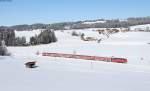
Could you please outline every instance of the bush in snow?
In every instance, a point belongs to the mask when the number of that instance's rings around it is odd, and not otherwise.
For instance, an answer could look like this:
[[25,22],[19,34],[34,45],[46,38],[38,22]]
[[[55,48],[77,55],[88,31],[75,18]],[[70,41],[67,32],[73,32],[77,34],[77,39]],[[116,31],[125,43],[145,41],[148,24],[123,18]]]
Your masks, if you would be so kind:
[[79,36],[79,34],[75,31],[74,31],[70,34],[73,36]]
[[85,37],[84,39],[85,35],[83,32],[81,35],[81,40],[85,40]]

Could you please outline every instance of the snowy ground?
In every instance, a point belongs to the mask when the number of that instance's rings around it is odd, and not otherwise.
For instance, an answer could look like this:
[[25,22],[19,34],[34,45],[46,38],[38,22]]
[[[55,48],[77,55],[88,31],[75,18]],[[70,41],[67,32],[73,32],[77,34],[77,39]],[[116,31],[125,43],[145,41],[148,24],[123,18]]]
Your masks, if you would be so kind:
[[150,28],[150,24],[143,24],[145,25],[141,25],[131,26],[130,29],[133,30],[148,30],[149,32]]
[[[56,31],[56,35],[58,38],[58,42],[50,44],[27,47],[10,47],[8,48],[11,53],[13,53],[11,57],[0,57],[0,71],[1,75],[0,82],[0,91],[34,91],[76,91],[111,91],[149,91],[150,89],[149,84],[150,86],[150,59],[149,57],[150,45],[146,43],[150,43],[150,33],[140,32],[136,32],[120,33],[112,35],[109,39],[105,39],[100,44],[95,41],[83,41],[78,37],[72,37],[71,34],[66,31],[64,32]],[[103,56],[110,56],[123,57],[128,59],[128,64],[111,63],[94,61],[74,59],[60,58],[47,57],[43,57],[40,55],[35,55],[38,50],[40,53],[45,52],[73,53],[76,52],[76,54],[92,55]],[[29,69],[24,67],[24,63],[28,61],[37,61],[38,67],[34,69]],[[88,31],[80,31],[90,36],[97,35],[97,32],[93,32],[89,33]],[[143,58],[143,60],[140,59]]]

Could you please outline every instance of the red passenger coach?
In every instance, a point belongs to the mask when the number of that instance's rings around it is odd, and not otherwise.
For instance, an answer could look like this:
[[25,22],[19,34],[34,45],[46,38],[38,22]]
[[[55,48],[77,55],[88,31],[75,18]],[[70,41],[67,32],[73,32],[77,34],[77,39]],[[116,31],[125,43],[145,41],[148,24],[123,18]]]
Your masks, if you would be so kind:
[[127,59],[123,58],[111,58],[111,62],[123,63],[127,63]]
[[87,60],[100,61],[110,62],[123,63],[127,63],[127,59],[123,58],[119,58],[105,57],[95,56],[81,55],[70,54],[58,53],[42,53],[42,56],[47,56],[54,57],[58,57],[69,58],[80,59]]

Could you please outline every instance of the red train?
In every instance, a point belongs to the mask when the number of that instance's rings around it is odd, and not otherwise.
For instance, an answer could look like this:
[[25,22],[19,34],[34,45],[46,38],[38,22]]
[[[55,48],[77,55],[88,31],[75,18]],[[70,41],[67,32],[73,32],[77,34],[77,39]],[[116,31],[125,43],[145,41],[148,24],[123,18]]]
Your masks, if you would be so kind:
[[127,59],[123,58],[111,58],[111,62],[123,63],[127,63],[128,62]]
[[71,54],[57,53],[44,53],[46,52],[42,53],[42,56],[48,56],[53,57],[57,57],[70,58],[79,59],[90,60],[101,61],[110,62],[123,63],[127,63],[127,59],[123,58],[119,58],[109,57],[104,57],[94,56],[80,55]]

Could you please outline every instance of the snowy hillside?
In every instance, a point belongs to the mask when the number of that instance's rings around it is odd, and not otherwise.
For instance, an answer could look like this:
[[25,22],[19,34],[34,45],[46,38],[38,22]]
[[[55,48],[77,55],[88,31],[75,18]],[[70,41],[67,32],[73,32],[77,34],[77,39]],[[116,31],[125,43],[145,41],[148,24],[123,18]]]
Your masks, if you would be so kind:
[[143,30],[147,31],[148,30],[149,32],[150,28],[150,24],[144,24],[146,25],[142,25],[132,26],[129,28],[132,30]]
[[[108,38],[102,35],[99,35],[98,32],[94,31],[90,29],[91,30],[87,29],[83,30],[67,30],[62,32],[62,30],[55,32],[59,42],[43,45],[34,46],[26,47],[8,47],[8,50],[12,53],[12,57],[0,57],[0,71],[1,75],[0,82],[0,91],[51,91],[49,90],[56,91],[101,91],[99,90],[106,91],[149,91],[150,89],[149,84],[150,86],[150,60],[149,56],[150,46],[148,43],[150,43],[150,33],[146,32],[135,32],[117,33],[112,35]],[[45,57],[41,56],[42,51],[43,52],[69,53],[83,54],[84,55],[101,56],[112,57],[110,56],[128,58],[128,63],[126,64],[113,63],[97,61],[88,60],[72,59],[53,57]],[[87,36],[93,37],[100,38],[104,37],[104,40],[99,43],[96,41],[84,41],[79,38],[81,37],[71,36],[71,31],[75,31],[79,33],[83,33]],[[29,69],[24,66],[24,63],[30,61],[37,61],[37,68],[33,69]],[[29,38],[29,35],[35,35],[38,31],[34,31],[26,35],[23,32],[15,33],[19,36],[23,35]],[[41,55],[35,55],[39,51]]]
[[[21,55],[26,56],[34,55],[37,51],[42,52],[51,52],[64,53],[68,53],[72,54],[75,52],[78,54],[84,55],[99,56],[103,56],[110,57],[112,56],[117,57],[121,57],[126,58],[129,60],[128,64],[148,65],[150,65],[149,53],[150,45],[147,43],[150,43],[150,33],[144,32],[135,32],[119,33],[111,35],[109,39],[106,38],[106,36],[99,35],[98,32],[90,30],[76,30],[79,33],[84,33],[85,35],[86,36],[100,38],[104,38],[104,40],[100,42],[102,43],[97,43],[97,41],[83,41],[79,38],[81,37],[75,37],[71,36],[71,32],[75,30],[68,31],[68,30],[63,32],[59,31],[56,31],[56,35],[58,39],[58,42],[50,44],[44,45],[35,46],[27,47],[12,47],[12,51],[10,48],[10,51],[15,54],[21,56]],[[25,54],[24,51],[19,51],[22,50],[30,51],[30,53],[26,52]],[[141,58],[145,59],[141,61]],[[18,50],[15,50],[16,49]],[[133,51],[130,51],[131,50]]]
[[104,21],[100,21],[90,22],[85,22],[82,24],[91,24],[102,23],[106,23],[106,21],[102,20]]

